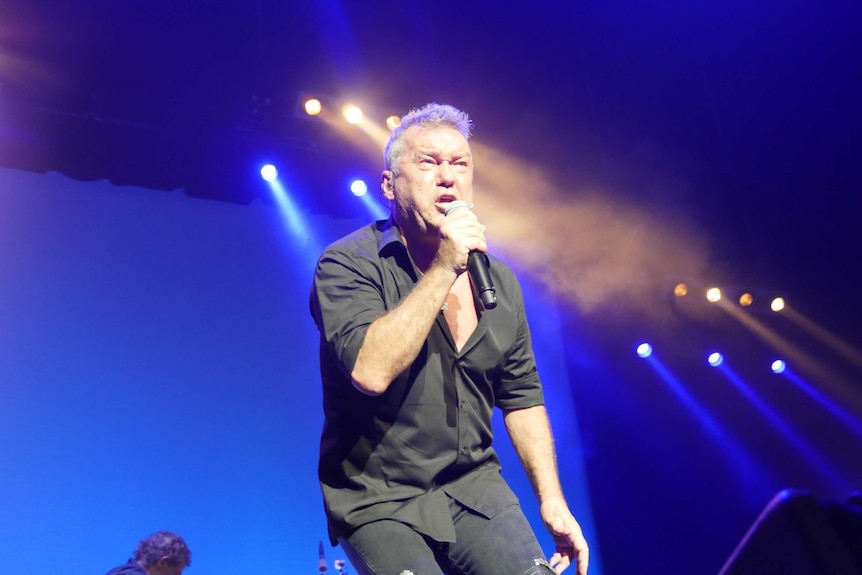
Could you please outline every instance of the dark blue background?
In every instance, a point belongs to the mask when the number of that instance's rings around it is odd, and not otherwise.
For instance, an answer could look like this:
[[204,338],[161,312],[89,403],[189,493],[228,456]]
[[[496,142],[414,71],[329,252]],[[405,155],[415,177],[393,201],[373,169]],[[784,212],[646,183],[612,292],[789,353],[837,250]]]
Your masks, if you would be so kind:
[[[0,488],[0,554],[9,573],[99,573],[124,560],[139,538],[159,528],[175,529],[190,539],[197,573],[281,573],[317,569],[317,541],[326,538],[315,475],[320,416],[314,332],[306,302],[311,269],[322,245],[370,218],[365,207],[341,191],[348,176],[379,180],[380,149],[296,114],[300,92],[359,102],[379,117],[436,100],[463,107],[476,121],[478,215],[488,224],[491,246],[510,261],[527,283],[537,348],[547,386],[566,490],[597,554],[594,573],[715,574],[773,493],[792,486],[837,500],[862,487],[859,293],[862,229],[858,224],[862,142],[860,8],[857,2],[518,2],[156,1],[152,2],[11,0],[0,6]],[[815,335],[787,317],[750,313],[775,335],[767,342],[715,307],[672,301],[666,290],[678,279],[787,295],[794,311],[827,332]],[[297,239],[255,171],[263,159],[277,160],[308,235]],[[779,352],[788,358],[798,385],[764,369]],[[632,355],[643,339],[654,341],[662,370]],[[508,470],[528,508],[533,499],[507,449]],[[724,349],[729,373],[707,367],[702,358],[713,349]],[[836,416],[799,386],[818,389],[844,410]]]

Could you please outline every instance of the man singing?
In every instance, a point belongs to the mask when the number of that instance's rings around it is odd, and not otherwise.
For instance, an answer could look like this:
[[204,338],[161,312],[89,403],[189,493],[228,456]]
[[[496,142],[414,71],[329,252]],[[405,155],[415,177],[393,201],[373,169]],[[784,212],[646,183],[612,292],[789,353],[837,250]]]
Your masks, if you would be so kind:
[[[575,561],[578,575],[587,575],[588,545],[564,498],[558,475],[554,447],[518,280],[507,265],[486,254],[485,228],[472,211],[474,164],[469,141],[472,125],[467,114],[450,106],[432,103],[405,116],[385,146],[382,191],[391,208],[391,218],[365,226],[329,246],[318,260],[310,301],[312,315],[320,332],[320,359],[325,417],[319,465],[319,475],[332,544],[340,543],[360,575],[442,575],[523,575],[560,573]],[[503,411],[505,426],[539,500],[541,517],[557,546],[548,560],[512,491],[501,475],[501,466],[493,447],[492,414],[495,406]],[[469,253],[478,252],[494,286],[496,305],[485,310],[476,293],[476,278],[467,273]]]

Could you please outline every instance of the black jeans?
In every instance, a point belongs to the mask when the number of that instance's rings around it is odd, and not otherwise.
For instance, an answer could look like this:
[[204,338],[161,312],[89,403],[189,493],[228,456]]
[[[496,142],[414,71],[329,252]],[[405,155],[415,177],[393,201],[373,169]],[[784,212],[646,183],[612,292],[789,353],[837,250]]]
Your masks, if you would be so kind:
[[543,552],[520,506],[508,507],[489,520],[470,511],[450,498],[450,507],[455,527],[457,543],[439,543],[417,532],[408,525],[393,520],[383,520],[364,525],[339,542],[359,575],[402,575],[405,571],[414,575],[546,575],[553,575],[553,571],[548,565]]

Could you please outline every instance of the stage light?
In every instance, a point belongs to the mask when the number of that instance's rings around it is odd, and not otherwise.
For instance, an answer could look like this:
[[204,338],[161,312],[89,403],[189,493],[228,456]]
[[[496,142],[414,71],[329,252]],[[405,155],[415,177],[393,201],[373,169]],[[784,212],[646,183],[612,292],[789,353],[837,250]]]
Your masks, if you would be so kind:
[[645,342],[638,345],[636,349],[638,356],[642,358],[646,358],[650,356],[652,352],[652,346],[648,343]]
[[386,127],[391,131],[395,129],[401,122],[401,117],[394,115],[392,115],[386,118]]
[[319,99],[313,98],[309,98],[304,102],[303,107],[307,115],[314,116],[319,115],[322,111],[322,104]]
[[711,287],[706,292],[706,298],[708,302],[715,303],[720,301],[722,296],[721,291],[718,287]]
[[347,121],[352,124],[357,124],[362,121],[363,117],[363,113],[361,109],[354,105],[350,104],[346,104],[342,110],[344,116]]
[[[707,283],[698,279],[674,277],[663,288],[664,297],[680,299],[679,305],[692,299],[696,304],[716,304],[729,312],[735,309],[743,308],[752,314],[769,313],[770,309],[774,312],[782,311],[786,306],[785,300],[780,297],[776,297],[780,290],[769,290],[745,284],[739,285],[734,285],[723,283]],[[673,296],[669,295],[672,290]]]
[[772,371],[776,374],[780,374],[784,372],[787,366],[785,360],[777,359],[772,362],[771,367]]
[[707,360],[710,366],[715,367],[720,366],[723,362],[723,355],[718,352],[714,352],[708,355]]
[[275,181],[278,175],[278,172],[275,166],[271,164],[266,164],[261,168],[260,172],[261,176],[265,181],[270,182]]
[[362,180],[355,180],[350,184],[350,189],[353,194],[358,197],[364,196],[368,192],[368,187],[366,183]]

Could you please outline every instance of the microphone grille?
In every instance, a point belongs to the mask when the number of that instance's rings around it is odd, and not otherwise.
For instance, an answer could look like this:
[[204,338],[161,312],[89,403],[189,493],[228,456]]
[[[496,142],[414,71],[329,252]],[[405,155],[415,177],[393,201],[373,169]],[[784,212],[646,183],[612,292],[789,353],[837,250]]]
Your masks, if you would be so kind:
[[447,206],[444,212],[444,216],[446,216],[452,211],[456,209],[461,208],[471,209],[472,206],[468,206],[465,202],[461,201],[451,201]]

